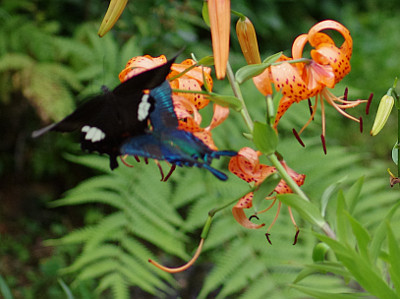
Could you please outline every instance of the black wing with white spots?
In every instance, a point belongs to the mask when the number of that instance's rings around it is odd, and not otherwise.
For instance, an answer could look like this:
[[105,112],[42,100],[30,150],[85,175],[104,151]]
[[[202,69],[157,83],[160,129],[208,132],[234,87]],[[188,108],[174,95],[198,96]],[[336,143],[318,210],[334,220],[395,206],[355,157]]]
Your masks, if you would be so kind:
[[144,134],[148,127],[148,122],[151,113],[154,109],[154,98],[142,90],[152,89],[162,84],[169,72],[175,58],[160,66],[139,74],[120,84],[113,91],[108,91],[89,100],[79,107],[71,114],[59,122],[48,126],[32,133],[33,138],[38,137],[49,131],[68,132],[79,131],[81,147],[84,150],[93,151],[110,155],[110,166],[112,170],[118,166],[117,158],[120,154],[121,143],[128,138]]

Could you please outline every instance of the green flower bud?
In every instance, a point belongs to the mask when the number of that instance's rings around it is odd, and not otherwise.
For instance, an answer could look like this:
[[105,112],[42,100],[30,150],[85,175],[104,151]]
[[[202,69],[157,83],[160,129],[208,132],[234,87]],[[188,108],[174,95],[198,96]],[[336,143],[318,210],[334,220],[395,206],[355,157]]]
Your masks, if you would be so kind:
[[386,123],[394,104],[394,100],[393,96],[385,94],[382,98],[380,102],[374,122],[370,133],[373,137],[379,133]]

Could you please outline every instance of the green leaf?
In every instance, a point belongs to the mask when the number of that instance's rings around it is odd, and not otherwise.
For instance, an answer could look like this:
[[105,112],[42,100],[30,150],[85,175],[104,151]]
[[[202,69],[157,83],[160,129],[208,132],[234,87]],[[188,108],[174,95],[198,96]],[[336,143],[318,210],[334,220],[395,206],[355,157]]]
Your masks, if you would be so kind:
[[400,206],[400,202],[397,202],[391,209],[382,221],[374,233],[374,235],[372,239],[370,247],[370,251],[371,261],[375,262],[380,253],[383,243],[387,233],[386,222],[390,222],[390,221],[394,214]]
[[394,285],[394,287],[398,295],[400,296],[400,262],[399,258],[400,254],[400,248],[398,243],[393,233],[393,231],[391,227],[389,222],[386,221],[388,239],[389,257],[388,255],[390,265],[389,270],[391,281]]
[[[319,263],[316,263],[308,265],[306,265],[304,269],[300,272],[294,281],[294,283],[298,283],[300,281],[313,274],[320,273],[326,274],[327,273],[332,273],[336,275],[338,275],[344,278],[348,281],[351,277],[350,273],[345,269],[341,263],[333,262],[323,262]],[[321,244],[326,244],[324,243],[318,243]]]
[[261,74],[264,70],[270,66],[272,64],[268,64],[263,63],[259,64],[255,64],[249,65],[244,66],[237,71],[235,75],[236,81],[240,84],[241,84],[250,79],[256,76]]
[[212,56],[206,56],[202,58],[197,62],[198,65],[207,66],[213,66],[214,64],[214,57]]
[[6,282],[0,274],[0,293],[3,297],[5,299],[13,299],[13,297],[11,291],[8,286]]
[[345,178],[342,178],[338,181],[328,186],[324,191],[324,192],[321,197],[321,215],[324,216],[325,216],[327,206],[332,195],[338,190],[340,186],[347,178],[348,177],[343,177]]
[[362,176],[353,184],[348,192],[347,192],[345,197],[349,213],[352,214],[357,203],[360,198],[360,195],[362,187],[364,183],[364,176]]
[[349,223],[349,222],[344,213],[346,210],[346,205],[344,197],[342,190],[340,190],[338,194],[337,203],[336,217],[336,221],[337,237],[338,241],[342,242],[346,244],[350,244],[350,236],[348,231]]
[[251,78],[260,74],[267,68],[272,64],[277,61],[282,54],[282,52],[278,52],[278,53],[272,55],[265,59],[261,64],[257,64],[247,65],[241,68],[237,71],[235,75],[236,81],[240,84],[244,83],[246,81]]
[[270,56],[263,60],[263,63],[270,64],[275,63],[281,56],[283,52],[281,51],[279,52],[278,52],[274,54],[270,55]]
[[253,135],[254,144],[255,144],[258,150],[267,155],[273,154],[275,152],[278,142],[278,137],[276,131],[270,126],[259,122],[255,122],[254,124]]
[[335,299],[342,299],[340,298],[350,299],[354,298],[355,299],[359,299],[361,295],[362,297],[366,295],[362,293],[342,293],[344,294],[328,292],[313,288],[304,286],[294,285],[290,285],[294,288],[304,293],[313,297],[314,298]]
[[281,194],[276,196],[279,200],[285,204],[296,209],[303,219],[319,227],[325,226],[325,220],[321,215],[319,210],[317,206],[310,202],[305,200],[297,194]]
[[334,252],[338,260],[342,262],[343,264],[349,271],[363,288],[378,298],[398,298],[393,291],[382,278],[381,274],[377,270],[371,263],[367,263],[353,248],[344,245],[340,242],[323,235],[315,234],[321,241],[326,243]]
[[215,103],[222,106],[228,106],[232,108],[236,111],[240,111],[241,110],[243,106],[240,100],[237,98],[233,96],[221,95],[209,95],[206,97]]
[[65,294],[67,299],[74,299],[74,297],[71,290],[70,289],[61,278],[58,278],[58,282],[62,288]]
[[399,146],[398,145],[398,140],[393,147],[392,152],[392,159],[395,164],[398,165],[398,150]]
[[353,234],[356,238],[357,242],[357,246],[361,256],[367,261],[365,262],[370,262],[370,258],[368,250],[368,243],[370,242],[371,238],[371,237],[368,231],[354,218],[346,211],[344,211],[344,213],[350,221],[350,224],[352,228],[353,232]]
[[202,11],[202,15],[204,22],[208,25],[206,26],[210,27],[210,23],[208,9],[208,3],[207,1],[203,1]]

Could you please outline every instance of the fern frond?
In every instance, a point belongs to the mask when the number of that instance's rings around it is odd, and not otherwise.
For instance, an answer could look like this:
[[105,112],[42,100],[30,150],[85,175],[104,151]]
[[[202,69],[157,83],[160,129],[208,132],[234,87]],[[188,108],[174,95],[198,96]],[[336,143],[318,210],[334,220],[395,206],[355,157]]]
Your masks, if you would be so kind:
[[127,284],[124,278],[121,274],[117,273],[110,273],[101,278],[98,286],[96,289],[96,293],[101,293],[107,289],[111,289],[113,294],[113,298],[117,299],[128,299],[130,298],[129,293],[129,289]]

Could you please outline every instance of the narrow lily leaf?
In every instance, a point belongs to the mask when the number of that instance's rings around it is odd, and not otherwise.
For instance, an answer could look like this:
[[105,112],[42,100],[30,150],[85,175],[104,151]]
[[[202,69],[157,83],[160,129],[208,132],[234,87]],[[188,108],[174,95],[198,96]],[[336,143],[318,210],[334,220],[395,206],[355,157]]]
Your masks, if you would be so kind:
[[206,56],[202,58],[197,62],[198,65],[207,66],[213,66],[214,64],[214,57],[212,56]]
[[5,299],[13,299],[14,297],[12,295],[11,291],[6,282],[0,274],[0,293],[3,297]]
[[282,54],[282,52],[278,52],[278,53],[272,55],[265,59],[262,63],[258,64],[255,64],[247,65],[241,68],[237,71],[235,75],[236,81],[240,84],[260,74],[267,68],[277,61]]
[[314,247],[312,255],[312,258],[314,262],[322,262],[326,259],[325,258],[327,251],[328,253],[329,247],[327,244],[323,243],[319,243],[314,246]]
[[346,215],[350,222],[350,224],[352,228],[353,234],[356,238],[357,242],[357,246],[361,256],[366,260],[366,263],[370,263],[370,258],[368,249],[368,245],[371,239],[371,237],[368,231],[354,218],[346,211],[344,211],[345,216]]
[[278,142],[278,137],[276,131],[270,126],[259,122],[255,122],[254,124],[253,137],[254,143],[256,146],[258,150],[267,155],[273,154],[275,152]]
[[398,150],[399,146],[398,145],[398,140],[393,147],[392,152],[392,159],[395,164],[398,165]]
[[262,182],[254,192],[253,201],[253,206],[256,211],[257,211],[260,205],[265,199],[265,197],[269,196],[274,190],[281,179],[278,174],[273,174]]
[[327,206],[332,195],[338,190],[340,186],[347,178],[347,176],[345,176],[345,177],[334,183],[328,186],[324,191],[321,197],[321,215],[324,216],[325,216]]
[[210,23],[208,9],[208,3],[207,1],[203,1],[202,12],[202,16],[204,21],[208,27],[210,27]]
[[278,200],[291,207],[295,208],[299,213],[303,219],[319,227],[323,227],[325,224],[325,220],[321,215],[319,210],[317,206],[312,203],[305,200],[296,194],[282,194],[277,196]]
[[316,234],[317,237],[323,242],[327,243],[334,252],[338,260],[341,261],[362,287],[373,295],[378,298],[398,298],[395,293],[382,278],[380,273],[370,263],[366,263],[364,258],[361,257],[353,248],[344,245],[340,242],[332,239],[324,235]]
[[263,63],[267,63],[270,64],[274,63],[281,57],[282,53],[282,51],[280,52],[278,52],[270,56],[265,59],[264,59]]
[[394,285],[394,287],[398,295],[400,296],[400,262],[399,258],[400,254],[400,248],[394,235],[391,227],[389,222],[386,222],[388,238],[389,255],[389,259],[390,265],[389,270],[391,281]]
[[366,298],[365,294],[361,293],[334,293],[326,291],[322,291],[319,289],[317,289],[309,287],[297,285],[292,285],[290,286],[304,293],[313,297],[314,298],[335,299],[359,299],[363,297],[364,295]]
[[259,75],[267,68],[272,64],[270,63],[259,63],[261,64],[256,64],[248,65],[244,66],[237,71],[235,75],[236,80],[240,85],[249,79],[250,79],[258,75]]
[[337,237],[339,241],[344,243],[346,244],[350,244],[350,237],[348,232],[349,222],[344,213],[346,209],[346,206],[344,196],[342,190],[340,190],[338,196],[337,200],[336,221]]
[[371,242],[370,249],[371,262],[374,263],[378,257],[380,253],[383,243],[387,233],[386,222],[390,222],[394,214],[400,206],[400,202],[397,202],[391,209],[382,221],[374,233],[374,235]]
[[228,106],[232,108],[236,111],[240,111],[242,108],[243,107],[241,101],[237,98],[233,96],[217,95],[208,95],[207,98],[208,99],[219,105],[224,106]]
[[[342,277],[346,280],[350,280],[351,278],[351,274],[344,268],[342,264],[335,262],[323,262],[319,263],[316,263],[308,265],[306,265],[304,269],[300,272],[294,281],[294,283],[298,283],[300,281],[313,274],[317,273],[321,273],[325,274],[328,273],[332,273]],[[322,244],[324,243],[319,243]]]
[[364,176],[362,176],[354,183],[350,189],[346,194],[346,201],[349,213],[352,214],[353,214],[354,209],[360,197],[361,190],[364,183]]
[[70,289],[65,283],[62,279],[61,280],[59,277],[58,282],[62,288],[64,292],[67,299],[74,299],[74,297],[71,290]]

